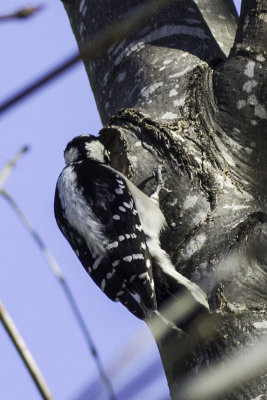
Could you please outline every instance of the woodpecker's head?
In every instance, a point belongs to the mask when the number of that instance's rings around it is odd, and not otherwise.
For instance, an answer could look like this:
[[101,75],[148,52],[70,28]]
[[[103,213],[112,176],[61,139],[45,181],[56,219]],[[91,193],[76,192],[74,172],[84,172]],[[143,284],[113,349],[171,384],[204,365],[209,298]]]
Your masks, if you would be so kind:
[[102,143],[98,139],[97,137],[89,135],[80,135],[71,140],[67,145],[64,154],[65,163],[68,164],[72,162],[82,161],[88,159],[92,159],[98,161],[102,163],[107,163],[108,161],[107,153]]

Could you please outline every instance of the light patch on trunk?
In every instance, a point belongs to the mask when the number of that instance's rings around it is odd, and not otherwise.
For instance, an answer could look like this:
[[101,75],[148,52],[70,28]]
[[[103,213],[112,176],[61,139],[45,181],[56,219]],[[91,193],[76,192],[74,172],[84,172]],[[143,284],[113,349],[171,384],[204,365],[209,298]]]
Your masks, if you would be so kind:
[[160,83],[155,83],[150,86],[147,87],[147,86],[143,88],[140,92],[140,95],[145,98],[150,96],[156,89],[162,86],[163,86],[163,82],[158,82]]
[[186,210],[192,208],[196,203],[198,199],[198,195],[197,197],[196,195],[190,196],[191,195],[187,196],[183,204],[183,208]]
[[251,93],[254,88],[258,85],[258,82],[254,80],[250,80],[246,82],[245,82],[243,86],[243,91],[248,92],[246,93]]
[[173,97],[177,95],[178,93],[176,89],[172,89],[171,91],[170,89],[169,96],[169,97]]
[[255,322],[254,321],[253,325],[256,329],[261,330],[267,330],[267,320],[263,320],[265,321]]
[[168,120],[172,120],[177,118],[178,117],[176,113],[168,112],[167,112],[160,117],[163,119]]
[[249,77],[252,78],[254,77],[254,73],[255,63],[254,61],[249,61],[246,65],[244,72],[244,76],[245,75]]
[[135,42],[133,42],[119,53],[117,57],[114,61],[114,63],[116,66],[126,57],[131,55],[135,51],[140,51],[144,47],[146,43],[150,43],[163,38],[172,36],[177,35],[185,35],[193,37],[197,37],[201,39],[211,39],[205,33],[203,29],[199,27],[195,27],[184,25],[165,25],[152,32]]
[[183,254],[185,259],[189,259],[192,255],[202,247],[206,240],[206,235],[203,233],[201,233],[189,241],[185,248],[184,247]]

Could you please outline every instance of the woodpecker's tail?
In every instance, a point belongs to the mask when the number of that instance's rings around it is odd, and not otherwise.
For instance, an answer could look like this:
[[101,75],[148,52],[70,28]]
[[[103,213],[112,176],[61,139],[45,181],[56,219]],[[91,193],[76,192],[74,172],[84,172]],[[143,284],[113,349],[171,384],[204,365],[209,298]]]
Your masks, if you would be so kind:
[[200,314],[209,312],[209,306],[206,295],[202,289],[196,284],[191,281],[175,270],[166,252],[162,253],[159,261],[153,257],[153,272],[156,290],[158,309],[162,314],[166,318],[180,328],[187,330],[192,323]]

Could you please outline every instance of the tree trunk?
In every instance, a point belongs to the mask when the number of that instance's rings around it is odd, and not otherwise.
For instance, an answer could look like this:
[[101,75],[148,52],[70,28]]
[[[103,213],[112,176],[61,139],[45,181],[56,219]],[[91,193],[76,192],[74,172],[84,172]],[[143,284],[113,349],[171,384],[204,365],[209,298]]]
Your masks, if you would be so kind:
[[[157,12],[138,30],[97,55],[92,62],[84,62],[104,127],[100,133],[102,141],[110,151],[112,166],[126,175],[148,195],[155,190],[154,170],[160,164],[164,165],[165,186],[170,190],[161,192],[160,204],[169,226],[162,236],[162,245],[169,254],[177,270],[200,285],[208,293],[211,315],[193,322],[185,336],[173,328],[160,337],[155,335],[173,399],[187,399],[182,389],[187,378],[199,375],[207,366],[224,359],[235,350],[240,350],[259,337],[264,327],[266,300],[267,225],[265,209],[267,190],[266,166],[267,162],[266,55],[267,39],[267,0],[251,0],[243,1],[239,23],[232,0],[176,0]],[[68,0],[64,4],[79,46],[91,38],[104,27],[122,18],[135,7],[144,3],[140,0]],[[235,386],[211,398],[227,400],[266,399],[267,387],[266,376],[260,371],[257,376]]]

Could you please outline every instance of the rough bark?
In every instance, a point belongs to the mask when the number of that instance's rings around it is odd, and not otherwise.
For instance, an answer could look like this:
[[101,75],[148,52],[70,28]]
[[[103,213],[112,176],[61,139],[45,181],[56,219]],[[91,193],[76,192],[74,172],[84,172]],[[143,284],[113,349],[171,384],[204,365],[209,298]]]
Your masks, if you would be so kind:
[[[112,46],[105,52],[97,55],[93,62],[85,64],[103,124],[107,124],[100,133],[102,141],[110,151],[112,165],[129,177],[148,195],[156,188],[153,173],[159,163],[163,164],[167,187],[171,192],[161,192],[160,203],[169,227],[162,236],[162,245],[170,255],[177,270],[196,282],[208,293],[212,315],[217,315],[216,320],[193,324],[185,338],[172,329],[157,342],[173,399],[181,399],[179,388],[185,377],[199,374],[202,368],[216,360],[220,360],[259,336],[265,319],[267,256],[266,246],[267,224],[265,207],[267,187],[266,176],[267,125],[266,94],[267,0],[248,0],[243,2],[236,38],[234,39],[237,17],[231,0],[177,0],[150,18],[145,27]],[[124,14],[143,2],[139,0],[102,0],[98,2],[87,0],[75,0],[64,3],[79,46],[112,21],[123,18]],[[267,392],[267,377],[263,374],[216,398],[234,400],[264,398]]]

